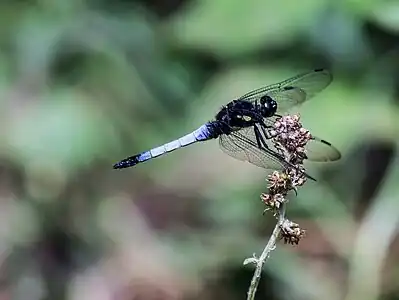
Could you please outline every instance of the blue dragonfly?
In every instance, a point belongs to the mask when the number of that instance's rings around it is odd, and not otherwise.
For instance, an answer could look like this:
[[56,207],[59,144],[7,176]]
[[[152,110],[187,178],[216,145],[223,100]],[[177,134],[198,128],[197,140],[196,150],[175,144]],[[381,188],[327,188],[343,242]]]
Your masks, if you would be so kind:
[[[213,120],[204,124],[197,129],[175,140],[152,149],[126,158],[113,165],[114,169],[128,168],[178,149],[198,142],[202,142],[218,138],[221,149],[229,155],[242,161],[246,161],[263,168],[270,169],[283,169],[289,164],[272,146],[269,132],[276,120],[287,110],[308,100],[328,86],[332,80],[332,74],[327,69],[318,69],[298,75],[278,83],[254,90],[230,102],[220,109]],[[335,161],[341,158],[341,153],[327,141],[313,136],[306,146],[306,155],[308,160],[322,162]]]

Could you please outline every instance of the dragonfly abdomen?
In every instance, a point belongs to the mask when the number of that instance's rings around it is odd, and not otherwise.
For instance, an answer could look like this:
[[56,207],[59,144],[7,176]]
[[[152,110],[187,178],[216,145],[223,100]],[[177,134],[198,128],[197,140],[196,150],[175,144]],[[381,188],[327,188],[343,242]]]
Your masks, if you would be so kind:
[[204,141],[212,139],[217,137],[217,133],[215,132],[215,128],[211,123],[207,123],[190,133],[180,138],[152,149],[130,157],[124,159],[117,163],[112,167],[115,169],[119,169],[126,168],[134,166],[139,163],[158,157],[182,147],[184,147],[200,141]]

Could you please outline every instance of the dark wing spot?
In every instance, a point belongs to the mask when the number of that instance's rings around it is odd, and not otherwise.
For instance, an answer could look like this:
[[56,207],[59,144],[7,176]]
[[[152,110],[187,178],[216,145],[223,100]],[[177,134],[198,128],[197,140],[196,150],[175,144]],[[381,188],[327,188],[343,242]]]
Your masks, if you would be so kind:
[[314,72],[321,72],[325,70],[326,69],[321,68],[319,69],[315,69]]
[[320,142],[321,142],[329,146],[332,146],[332,144],[326,141],[321,139]]
[[284,87],[283,90],[291,90],[296,88],[292,86],[286,86],[288,87]]

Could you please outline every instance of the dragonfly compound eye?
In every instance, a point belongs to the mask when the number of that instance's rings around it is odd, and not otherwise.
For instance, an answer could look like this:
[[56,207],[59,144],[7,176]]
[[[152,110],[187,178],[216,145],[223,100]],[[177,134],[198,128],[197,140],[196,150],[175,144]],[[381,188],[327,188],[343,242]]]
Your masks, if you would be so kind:
[[270,117],[274,115],[276,113],[277,109],[277,102],[274,100],[269,96],[262,96],[260,100],[261,105],[260,107],[262,116],[265,117]]

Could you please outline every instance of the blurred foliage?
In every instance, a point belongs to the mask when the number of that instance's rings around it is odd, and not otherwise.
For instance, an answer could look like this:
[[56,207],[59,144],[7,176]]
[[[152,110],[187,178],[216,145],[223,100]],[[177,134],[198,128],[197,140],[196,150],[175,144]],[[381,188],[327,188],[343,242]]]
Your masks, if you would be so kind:
[[275,220],[272,215],[262,216],[263,207],[258,197],[266,188],[265,171],[222,154],[215,141],[192,146],[120,173],[111,169],[112,164],[122,158],[161,144],[191,131],[212,118],[222,105],[252,89],[276,82],[313,68],[330,67],[334,74],[334,83],[316,98],[299,109],[305,126],[313,133],[332,142],[343,154],[342,161],[334,164],[309,164],[308,171],[320,180],[304,187],[289,205],[289,217],[307,229],[307,236],[297,248],[280,244],[267,264],[258,294],[258,299],[394,299],[398,294],[398,243],[396,238],[399,216],[399,165],[396,151],[399,133],[399,1],[294,1],[180,0],[169,1],[47,0],[2,0],[0,4],[0,211],[0,299],[244,299],[253,269],[241,266],[244,259],[262,250]]

